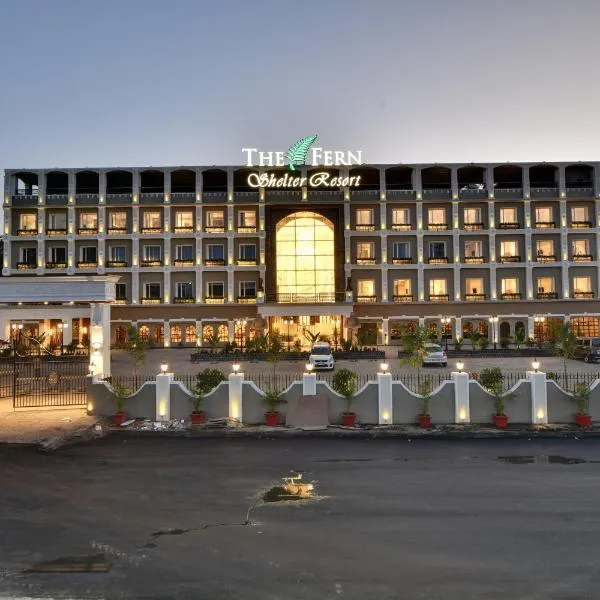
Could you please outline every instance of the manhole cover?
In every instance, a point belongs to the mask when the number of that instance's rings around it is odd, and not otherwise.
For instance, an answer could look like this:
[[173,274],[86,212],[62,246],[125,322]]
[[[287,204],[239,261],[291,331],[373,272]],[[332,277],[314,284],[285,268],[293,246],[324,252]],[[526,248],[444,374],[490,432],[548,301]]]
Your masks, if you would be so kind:
[[113,564],[108,562],[103,554],[89,556],[76,556],[62,557],[54,560],[38,563],[24,571],[28,573],[105,573],[109,571]]

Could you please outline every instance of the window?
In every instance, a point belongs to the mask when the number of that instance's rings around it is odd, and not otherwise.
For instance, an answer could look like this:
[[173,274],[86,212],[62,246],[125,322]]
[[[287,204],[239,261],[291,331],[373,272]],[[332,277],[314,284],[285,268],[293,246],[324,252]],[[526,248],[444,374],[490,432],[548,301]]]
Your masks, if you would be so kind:
[[256,228],[256,212],[252,210],[243,210],[238,212],[238,227],[243,228]]
[[465,282],[466,296],[473,295],[483,295],[483,289],[484,287],[483,278],[474,278],[470,277],[466,278]]
[[207,285],[208,297],[215,298],[224,298],[224,282],[208,282]]
[[123,246],[111,246],[109,249],[110,262],[126,262],[126,248]]
[[208,210],[206,213],[206,226],[210,228],[224,228],[225,225],[224,220],[224,215],[223,211],[213,210]]
[[517,207],[501,207],[500,210],[500,224],[515,224],[518,222],[517,213]]
[[473,208],[464,208],[464,223],[467,225],[479,224],[482,222],[481,217],[481,208],[477,207]]
[[162,325],[157,325],[155,328],[155,340],[157,344],[163,344],[164,340],[164,326]]
[[202,331],[203,340],[206,341],[214,335],[214,329],[212,325],[204,325]]
[[94,246],[87,246],[85,247],[81,247],[81,251],[80,255],[81,257],[81,262],[86,263],[97,263],[97,248]]
[[116,299],[117,300],[126,300],[127,298],[127,291],[126,284],[124,283],[118,283],[115,285]]
[[256,262],[256,244],[240,244],[239,249],[239,259],[242,261],[247,261]]
[[206,248],[207,254],[207,261],[213,261],[224,262],[224,246],[221,244],[208,244]]
[[589,239],[576,239],[571,241],[572,255],[575,256],[589,256]]
[[539,257],[548,257],[554,255],[554,240],[536,240],[536,255]]
[[502,240],[500,245],[501,251],[501,257],[514,257],[518,256],[518,240]]
[[429,242],[429,258],[446,258],[446,242]]
[[143,246],[143,261],[162,261],[162,250],[161,246]]
[[239,284],[239,296],[242,298],[256,298],[256,282],[252,281],[241,281]]
[[187,325],[185,329],[185,342],[188,343],[195,343],[196,341],[196,326],[194,325]]
[[117,212],[111,212],[109,215],[109,229],[127,229],[127,217],[126,212],[122,211]]
[[357,242],[357,257],[358,261],[363,260],[369,260],[374,259],[374,242]]
[[176,298],[182,298],[189,299],[193,298],[193,286],[191,282],[176,282]]
[[572,317],[570,320],[571,327],[575,335],[582,337],[600,337],[600,320],[596,317]]
[[65,247],[51,247],[48,254],[49,256],[49,262],[56,264],[66,264],[67,260],[67,251]]
[[139,335],[142,340],[148,341],[150,336],[150,331],[148,326],[146,325],[142,325],[139,329]]
[[431,279],[429,283],[429,290],[430,296],[443,296],[447,295],[447,281],[444,277],[439,279]]
[[143,214],[143,229],[162,229],[162,224],[161,211],[144,211]]
[[31,247],[21,248],[21,262],[31,266],[36,266],[37,262],[37,248]]
[[394,288],[394,296],[402,297],[403,296],[411,296],[412,292],[411,291],[411,279],[396,279],[393,284]]
[[409,242],[393,242],[392,249],[393,259],[409,259],[410,255]]
[[94,213],[80,213],[80,229],[97,229],[97,215]]
[[537,277],[537,289],[538,293],[554,293],[554,277],[548,276],[544,277]]
[[224,324],[222,324],[218,326],[217,331],[218,336],[221,341],[227,341],[229,337],[229,333],[228,326]]
[[19,229],[26,231],[35,231],[37,226],[37,218],[35,214],[20,214],[19,217]]
[[397,226],[410,226],[410,214],[408,208],[392,208],[392,227]]
[[446,212],[444,208],[428,208],[428,225],[446,225]]
[[363,280],[357,280],[357,297],[375,297],[375,280]]
[[175,229],[188,229],[193,230],[193,211],[177,211],[175,214]]
[[171,325],[170,335],[170,339],[171,343],[181,343],[182,339],[182,333],[181,326],[179,325],[173,325],[172,327]]
[[374,209],[356,209],[356,226],[374,226]]
[[149,299],[161,299],[161,283],[144,283],[144,298]]
[[502,278],[501,283],[501,291],[502,295],[511,294],[519,294],[519,282],[518,278],[509,277],[507,278]]
[[465,240],[464,245],[465,258],[472,257],[482,257],[483,255],[482,246],[482,242],[479,240]]
[[66,230],[66,214],[62,213],[50,213],[48,216],[48,228],[52,230]]
[[535,210],[536,225],[545,224],[549,224],[553,222],[553,212],[552,207],[536,207]]
[[591,276],[574,276],[573,279],[573,291],[575,294],[580,293],[588,293],[592,291]]
[[194,261],[194,247],[191,245],[176,245],[176,261]]
[[583,223],[589,221],[588,210],[588,206],[571,206],[571,219],[572,223]]

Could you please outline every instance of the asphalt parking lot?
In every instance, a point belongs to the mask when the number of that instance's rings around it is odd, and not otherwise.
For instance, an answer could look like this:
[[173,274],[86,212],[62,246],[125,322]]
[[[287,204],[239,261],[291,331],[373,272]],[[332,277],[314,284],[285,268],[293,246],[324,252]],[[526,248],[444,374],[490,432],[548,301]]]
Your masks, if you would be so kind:
[[[205,440],[109,438],[93,445],[68,447],[48,456],[31,449],[0,446],[0,489],[0,597],[91,598],[299,600],[309,598],[418,598],[453,600],[522,598],[552,600],[595,598],[600,594],[597,547],[600,530],[600,440],[334,440],[299,439]],[[304,471],[305,480],[314,480],[320,499],[288,503],[262,504],[262,494],[292,470]],[[99,554],[113,565],[107,573],[67,574],[35,574],[22,572],[39,561]]]

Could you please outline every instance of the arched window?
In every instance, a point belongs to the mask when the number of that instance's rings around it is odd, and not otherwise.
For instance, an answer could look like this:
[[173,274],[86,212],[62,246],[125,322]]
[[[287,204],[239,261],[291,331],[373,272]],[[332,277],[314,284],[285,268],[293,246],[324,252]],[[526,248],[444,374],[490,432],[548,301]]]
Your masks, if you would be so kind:
[[213,334],[214,336],[214,329],[212,325],[204,325],[202,331],[202,336],[204,341],[207,341]]
[[220,325],[219,325],[217,333],[218,333],[219,339],[221,341],[228,341],[229,336],[229,332],[228,327],[226,324],[222,324]]
[[515,334],[516,334],[520,332],[524,332],[525,330],[525,326],[524,322],[520,321],[517,321],[515,324]]
[[196,326],[194,325],[187,325],[185,329],[185,342],[189,344],[191,343],[195,343],[196,341]]
[[501,321],[499,329],[500,339],[505,338],[509,338],[510,336],[510,323],[506,321]]
[[117,325],[115,331],[115,340],[117,344],[122,344],[126,343],[127,339],[127,327],[124,325]]
[[462,335],[464,339],[467,339],[471,338],[473,330],[473,326],[471,322],[468,321],[463,323],[462,328]]
[[171,342],[174,343],[180,343],[182,340],[182,330],[180,325],[173,325],[171,328]]
[[488,336],[488,322],[486,321],[480,321],[478,324],[478,331],[480,335],[484,336]]
[[155,329],[155,342],[158,344],[162,345],[164,342],[164,326],[162,325],[157,325]]
[[149,339],[150,331],[148,326],[146,325],[142,325],[139,329],[139,335],[142,340],[148,341]]

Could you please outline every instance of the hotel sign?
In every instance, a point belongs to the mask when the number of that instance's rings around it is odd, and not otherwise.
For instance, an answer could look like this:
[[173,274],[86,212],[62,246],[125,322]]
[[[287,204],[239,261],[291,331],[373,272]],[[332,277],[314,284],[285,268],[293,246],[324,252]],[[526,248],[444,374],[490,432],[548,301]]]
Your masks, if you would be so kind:
[[286,152],[280,151],[261,151],[256,148],[242,148],[242,152],[246,154],[246,167],[289,167],[290,173],[281,174],[267,173],[260,174],[253,173],[249,175],[247,181],[249,186],[255,188],[261,187],[270,188],[301,188],[306,186],[310,188],[345,187],[359,187],[361,176],[334,176],[326,171],[314,172],[308,177],[301,176],[296,169],[300,166],[325,167],[335,167],[357,165],[362,165],[362,151],[350,151],[328,150],[313,145],[318,135],[312,135],[295,142]]

